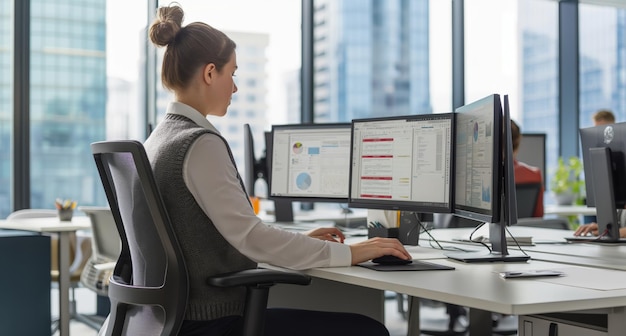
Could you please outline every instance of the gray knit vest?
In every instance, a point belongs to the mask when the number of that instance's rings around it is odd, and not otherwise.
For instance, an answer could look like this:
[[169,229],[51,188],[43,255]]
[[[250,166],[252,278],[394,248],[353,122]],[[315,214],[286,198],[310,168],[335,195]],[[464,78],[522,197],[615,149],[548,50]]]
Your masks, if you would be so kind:
[[[243,315],[245,288],[224,289],[211,287],[206,284],[207,277],[218,274],[256,268],[256,263],[243,255],[225,240],[217,230],[212,221],[199,206],[186,186],[183,177],[183,162],[191,145],[199,136],[209,133],[219,137],[227,148],[234,165],[231,151],[225,139],[218,134],[199,126],[186,117],[167,113],[164,119],[151,135],[145,145],[152,167],[157,184],[162,196],[176,234],[184,254],[189,276],[189,296],[185,318],[189,320],[209,320],[231,315]],[[245,189],[236,169],[232,173],[238,176],[244,194]],[[217,157],[214,160],[224,160],[229,158]],[[230,223],[231,226],[239,223]]]

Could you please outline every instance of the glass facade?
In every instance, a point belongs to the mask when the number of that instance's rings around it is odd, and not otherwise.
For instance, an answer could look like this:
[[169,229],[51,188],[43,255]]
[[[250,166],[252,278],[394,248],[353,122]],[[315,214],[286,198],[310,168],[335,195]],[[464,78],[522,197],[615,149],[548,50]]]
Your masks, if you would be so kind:
[[400,0],[376,1],[348,0],[315,0],[314,7],[314,122],[349,121],[356,118],[427,113],[431,113],[429,66],[429,0],[404,1]]
[[549,187],[550,173],[556,164],[559,153],[559,104],[558,81],[559,72],[558,61],[558,8],[557,3],[539,0],[519,1],[520,51],[521,60],[520,89],[521,97],[519,117],[521,132],[546,134],[546,154],[547,172],[544,179]]
[[63,1],[31,0],[30,122],[31,208],[53,208],[55,198],[67,198],[76,200],[81,204],[106,204],[91,153],[90,142],[105,140],[106,110],[106,55],[105,24],[106,2],[90,0]]
[[580,127],[586,127],[593,126],[592,116],[598,109],[608,109],[614,112],[617,122],[626,121],[626,88],[624,78],[626,71],[625,57],[626,47],[626,9],[622,9],[580,4],[580,11]]

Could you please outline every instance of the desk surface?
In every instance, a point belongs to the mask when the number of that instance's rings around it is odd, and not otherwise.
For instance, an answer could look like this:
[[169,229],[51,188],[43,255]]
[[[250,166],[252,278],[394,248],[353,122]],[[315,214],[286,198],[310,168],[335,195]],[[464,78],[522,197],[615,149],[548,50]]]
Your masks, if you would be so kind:
[[[500,313],[517,315],[600,309],[626,306],[626,272],[613,269],[602,270],[584,265],[590,260],[598,260],[606,256],[616,258],[626,246],[605,247],[592,245],[585,247],[591,256],[579,258],[577,262],[559,262],[558,259],[565,256],[574,256],[581,246],[569,244],[558,245],[552,244],[538,244],[531,247],[525,247],[533,257],[530,261],[518,263],[464,263],[445,258],[444,251],[419,246],[407,248],[414,258],[455,267],[454,271],[379,272],[359,267],[315,268],[304,272],[312,276],[359,286],[401,293],[416,297],[446,302]],[[564,271],[566,276],[557,278],[511,279],[504,280],[497,273],[503,271],[534,270],[541,269],[558,269]],[[512,234],[527,235],[533,232],[557,240],[571,234],[571,231],[545,229],[526,227],[511,227]],[[472,229],[442,229],[430,231],[435,236],[453,242],[452,237],[467,236]],[[611,278],[610,284],[592,280],[600,273],[606,278]],[[542,255],[547,259],[553,258],[557,261],[541,260],[534,255]],[[424,239],[419,243],[424,246],[429,246]],[[559,246],[567,250],[558,252]],[[622,263],[626,270],[626,260]],[[477,251],[484,247],[476,246]]]
[[551,214],[562,216],[578,215],[591,216],[596,215],[596,209],[593,207],[588,207],[584,205],[545,205],[544,208],[544,212],[546,215]]
[[[322,209],[318,210],[304,211],[298,211],[294,213],[294,222],[331,222],[341,226],[346,226],[350,227],[350,222],[362,222],[364,228],[367,217],[367,209],[351,209],[352,213],[346,214],[342,213],[340,209]],[[270,223],[274,222],[275,218],[273,214],[268,214],[263,211],[258,216],[265,222]]]
[[[536,244],[533,246],[521,246],[523,250],[530,254],[533,259],[556,262],[575,265],[621,270],[626,270],[626,244],[574,243],[566,243],[565,238],[573,235],[573,231],[518,226],[508,227],[510,233],[516,236],[531,236]],[[474,228],[456,228],[454,229],[446,229],[432,230],[431,234],[438,240],[446,243],[461,244],[454,239],[462,238],[467,239]],[[475,249],[479,250],[484,249],[481,245],[466,243],[462,243]],[[509,249],[519,249],[515,246],[508,244]],[[421,239],[427,239],[422,236]]]
[[67,222],[58,220],[57,218],[30,218],[6,220],[0,220],[0,228],[39,232],[61,232],[82,230],[91,228],[91,226],[89,218],[85,216],[74,216],[71,221]]
[[467,264],[447,259],[439,259],[432,262],[456,267],[455,271],[381,272],[358,267],[320,268],[304,271],[311,276],[366,287],[397,292],[417,297],[446,302],[500,313],[517,315],[607,308],[624,306],[626,301],[626,272],[611,270],[607,270],[612,278],[623,283],[625,288],[605,290],[578,287],[565,283],[552,283],[548,278],[503,280],[496,272],[507,271],[550,269],[561,269],[568,273],[578,276],[582,273],[593,274],[594,269],[577,266],[563,266],[562,264],[532,260],[526,263],[501,263]]

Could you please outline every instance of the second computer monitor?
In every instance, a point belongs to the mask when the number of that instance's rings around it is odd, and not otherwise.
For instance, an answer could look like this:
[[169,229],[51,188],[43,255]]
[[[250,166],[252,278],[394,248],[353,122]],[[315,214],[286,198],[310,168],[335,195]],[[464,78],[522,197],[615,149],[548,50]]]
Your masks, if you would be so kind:
[[501,141],[502,133],[502,107],[499,95],[493,94],[463,106],[457,109],[456,121],[455,200],[455,214],[479,221],[494,223],[500,221],[500,192],[503,163],[502,159],[503,149]]
[[350,190],[349,205],[353,207],[438,213],[450,213],[453,205],[451,200],[454,116],[451,112],[444,114],[430,114],[380,118],[356,119],[352,121],[352,146],[350,172]]
[[302,124],[276,125],[272,126],[272,143],[270,157],[270,198],[277,200],[282,199],[295,201],[314,202],[328,202],[347,203],[348,193],[350,140],[351,132],[350,123],[338,123],[336,124]]

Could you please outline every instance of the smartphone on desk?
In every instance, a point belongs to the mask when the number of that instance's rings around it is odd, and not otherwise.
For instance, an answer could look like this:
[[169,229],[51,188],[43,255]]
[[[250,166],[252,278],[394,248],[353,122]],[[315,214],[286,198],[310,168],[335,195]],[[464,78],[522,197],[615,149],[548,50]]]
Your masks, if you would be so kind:
[[507,279],[512,278],[530,278],[535,277],[556,276],[560,276],[565,274],[561,271],[551,270],[527,270],[525,271],[507,271],[499,273],[500,277]]

